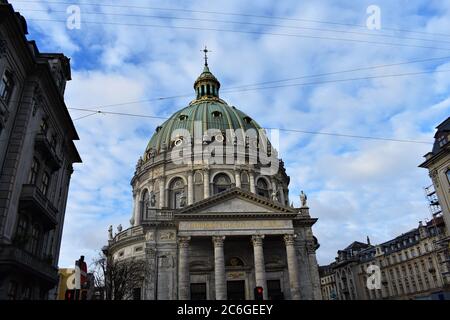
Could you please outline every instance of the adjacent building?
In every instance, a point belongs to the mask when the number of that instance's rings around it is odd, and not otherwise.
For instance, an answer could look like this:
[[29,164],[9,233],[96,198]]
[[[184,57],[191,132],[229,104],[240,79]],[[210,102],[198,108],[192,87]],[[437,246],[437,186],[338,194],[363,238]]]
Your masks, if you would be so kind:
[[432,151],[425,155],[425,161],[419,166],[429,170],[429,175],[433,182],[433,186],[426,189],[427,196],[430,198],[430,204],[433,211],[436,210],[438,214],[441,210],[447,228],[447,232],[450,236],[450,117],[437,126],[437,130],[434,139],[435,139]]
[[70,178],[73,171],[72,164],[82,162],[73,141],[78,140],[78,136],[64,101],[64,94],[66,82],[71,79],[70,60],[61,53],[40,53],[35,42],[26,40],[27,26],[25,19],[5,1],[0,1],[0,252],[0,299],[55,299],[48,292],[58,284],[58,260]]
[[334,267],[335,263],[331,263],[330,265],[324,266],[320,266],[319,268],[319,272],[321,284],[321,288],[322,298],[324,300],[337,300],[337,291],[335,275]]
[[[256,121],[237,108],[229,105],[219,97],[220,83],[210,71],[206,59],[204,69],[193,85],[197,96],[188,106],[174,113],[169,120],[158,126],[137,166],[132,182],[134,205],[130,228],[123,230],[120,226],[115,236],[110,228],[110,238],[105,251],[110,259],[146,259],[148,268],[142,276],[142,283],[129,294],[132,299],[190,299],[195,300],[254,299],[254,287],[262,287],[264,299],[321,299],[319,277],[315,251],[319,245],[311,230],[317,219],[310,217],[305,194],[301,197],[302,208],[293,208],[290,204],[288,187],[290,179],[286,172],[282,161]],[[261,160],[265,155],[275,170],[268,173],[267,163]]]
[[323,295],[325,299],[354,300],[397,299],[450,299],[450,292],[449,288],[450,280],[449,268],[446,262],[449,261],[448,251],[443,248],[439,243],[447,237],[443,216],[436,216],[425,224],[420,221],[419,226],[393,239],[378,245],[371,245],[370,243],[354,242],[343,250],[339,250],[337,260],[328,266],[321,267],[324,271],[321,275],[322,292],[331,292],[333,284],[332,278],[335,282],[336,295]]

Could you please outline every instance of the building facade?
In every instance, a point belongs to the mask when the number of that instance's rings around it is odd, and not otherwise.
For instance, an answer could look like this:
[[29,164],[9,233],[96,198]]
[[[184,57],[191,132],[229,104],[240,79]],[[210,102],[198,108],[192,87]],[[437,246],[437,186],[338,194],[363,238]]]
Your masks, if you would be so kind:
[[0,299],[49,299],[49,291],[58,284],[58,260],[69,184],[72,171],[72,164],[81,161],[73,141],[79,139],[64,101],[65,82],[71,79],[70,60],[62,54],[40,53],[34,41],[26,40],[27,28],[26,20],[5,1],[0,1],[0,164],[1,168],[0,177]]
[[427,195],[432,198],[435,194],[436,196],[435,202],[430,205],[438,207],[441,211],[447,228],[447,232],[450,236],[450,117],[437,126],[437,130],[434,139],[435,139],[432,151],[425,155],[425,161],[419,166],[429,170],[429,175],[433,183],[433,188],[428,190],[427,191]]
[[210,71],[205,58],[204,70],[194,83],[196,97],[187,107],[178,111],[167,121],[157,128],[147,147],[143,157],[139,159],[132,182],[134,205],[130,229],[118,232],[114,237],[110,229],[110,239],[105,250],[111,259],[126,259],[135,258],[146,259],[150,267],[143,277],[142,286],[134,291],[134,297],[138,291],[142,299],[253,299],[255,286],[263,287],[264,299],[321,299],[318,269],[315,252],[319,245],[310,228],[318,220],[310,217],[305,194],[301,198],[302,208],[294,208],[289,205],[289,178],[285,172],[284,165],[257,122],[238,109],[219,98],[220,83]]
[[337,300],[337,291],[335,275],[334,269],[333,269],[335,264],[333,262],[332,264],[325,266],[321,266],[319,267],[319,271],[321,286],[322,299],[325,300]]
[[325,280],[330,274],[334,274],[337,292],[337,299],[342,300],[407,299],[450,299],[450,293],[448,285],[450,281],[448,266],[444,263],[449,259],[447,251],[438,243],[447,236],[444,222],[442,216],[438,216],[424,225],[421,221],[418,227],[391,240],[378,245],[372,245],[368,243],[355,242],[346,248],[339,251],[335,262],[322,268],[329,270],[321,276],[323,291],[328,284]]

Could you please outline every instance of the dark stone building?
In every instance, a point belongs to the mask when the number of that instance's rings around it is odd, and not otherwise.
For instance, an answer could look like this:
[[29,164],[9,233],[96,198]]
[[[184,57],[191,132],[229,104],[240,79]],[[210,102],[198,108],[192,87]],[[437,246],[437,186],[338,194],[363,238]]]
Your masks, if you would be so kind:
[[0,299],[49,299],[49,291],[56,286],[58,281],[58,260],[70,178],[73,171],[72,164],[82,161],[72,140],[78,140],[78,136],[64,101],[65,82],[71,79],[70,60],[61,53],[40,53],[35,42],[26,40],[27,26],[25,19],[6,1],[0,1],[0,195]]

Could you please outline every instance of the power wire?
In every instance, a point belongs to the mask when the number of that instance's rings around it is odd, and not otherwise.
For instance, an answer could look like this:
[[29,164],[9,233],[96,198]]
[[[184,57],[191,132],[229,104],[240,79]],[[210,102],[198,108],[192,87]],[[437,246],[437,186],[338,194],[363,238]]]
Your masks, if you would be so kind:
[[[89,24],[111,25],[122,26],[142,27],[174,29],[205,31],[224,32],[245,34],[260,35],[279,36],[299,38],[340,41],[356,43],[375,44],[375,45],[390,46],[405,47],[437,50],[450,51],[450,48],[435,47],[419,45],[374,41],[355,39],[332,37],[319,36],[296,34],[254,31],[234,30],[229,29],[209,28],[184,26],[145,24],[129,23],[124,23],[101,21],[89,21],[83,20],[82,23]],[[54,22],[66,23],[66,20],[46,19],[38,19],[32,18],[27,21]]]
[[[268,127],[261,127],[262,129],[269,130],[277,130],[281,131],[299,133],[319,135],[336,136],[340,137],[353,138],[363,139],[370,140],[377,140],[386,141],[407,143],[424,144],[431,144],[433,143],[423,141],[402,139],[386,138],[382,137],[366,136],[355,135],[335,133],[324,132],[314,131],[308,131],[297,129],[274,128]],[[167,120],[171,119],[170,117],[166,117],[156,116],[141,114],[137,114],[118,112],[110,112],[106,111],[96,110],[96,114],[114,115],[135,117],[142,118],[160,119]],[[87,111],[92,112],[92,109],[74,108],[68,108],[72,110],[83,111]],[[198,121],[206,124],[215,124],[215,122],[209,121]],[[198,120],[190,120],[188,119],[183,121],[195,122]]]
[[[406,40],[414,40],[432,42],[436,42],[436,39],[430,39],[411,37],[399,36],[373,33],[342,30],[337,30],[299,26],[291,26],[272,24],[237,21],[210,19],[186,17],[167,16],[134,14],[102,12],[90,12],[82,11],[83,15],[95,15],[112,16],[123,17],[146,18],[155,19],[178,20],[221,23],[232,24],[248,25],[268,27],[278,27],[288,29],[292,29],[316,31],[326,32],[343,33],[361,35],[375,37],[381,37]],[[22,8],[23,11],[40,12],[44,12],[49,14],[54,13],[60,13],[67,14],[67,12],[63,10],[43,9],[36,9]],[[443,40],[439,40],[439,42],[446,43],[450,43],[450,41]]]
[[[313,19],[298,18],[294,18],[278,16],[271,16],[251,14],[230,12],[195,10],[175,8],[166,8],[145,6],[129,5],[123,5],[99,3],[78,3],[63,1],[46,1],[47,4],[65,5],[91,6],[104,7],[138,9],[161,11],[186,12],[193,13],[208,14],[243,17],[250,18],[259,18],[275,20],[279,20],[303,22],[310,22],[322,24],[336,25],[350,27],[355,27],[367,29],[366,25],[355,24]],[[435,36],[450,37],[450,34],[440,33],[435,33],[399,28],[383,27],[383,30],[412,33]],[[14,2],[34,4],[41,4],[41,1],[21,0],[14,0]]]

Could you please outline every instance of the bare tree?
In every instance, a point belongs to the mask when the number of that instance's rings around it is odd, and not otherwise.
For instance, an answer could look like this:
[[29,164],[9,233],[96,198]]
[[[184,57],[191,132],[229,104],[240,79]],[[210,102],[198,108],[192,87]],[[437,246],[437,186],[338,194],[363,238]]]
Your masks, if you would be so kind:
[[100,252],[98,256],[92,263],[92,272],[94,275],[94,283],[97,288],[104,288],[105,296],[105,300],[120,300],[129,299],[132,297],[133,289],[142,287],[144,282],[145,276],[147,272],[147,265],[144,259],[131,258],[115,259]]

